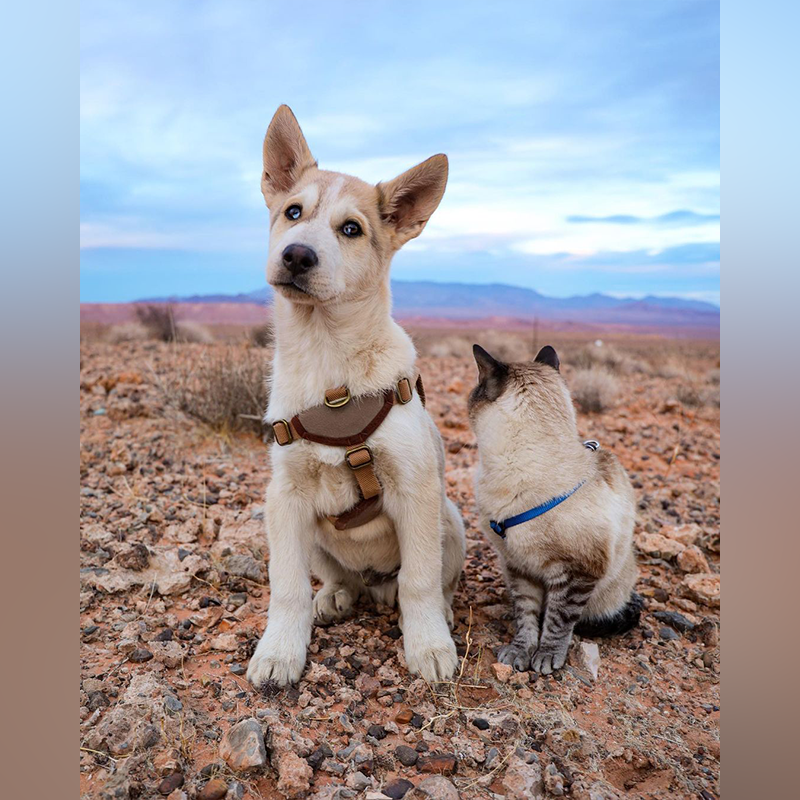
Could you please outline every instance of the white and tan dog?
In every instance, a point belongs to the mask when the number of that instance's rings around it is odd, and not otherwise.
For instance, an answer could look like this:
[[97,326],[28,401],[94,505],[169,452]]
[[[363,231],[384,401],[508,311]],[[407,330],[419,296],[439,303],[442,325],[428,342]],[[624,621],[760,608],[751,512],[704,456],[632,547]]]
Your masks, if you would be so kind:
[[[340,514],[359,500],[353,474],[343,462],[343,449],[303,440],[286,447],[271,446],[273,476],[267,490],[265,514],[270,553],[269,570],[271,593],[267,627],[248,666],[248,678],[256,687],[270,680],[282,685],[298,681],[302,674],[313,623],[327,623],[348,614],[360,594],[391,606],[399,599],[407,667],[431,682],[448,678],[457,666],[457,654],[447,625],[452,622],[451,602],[465,558],[464,528],[459,512],[445,496],[443,444],[437,430],[416,392],[410,403],[395,406],[369,440],[383,492],[383,511],[376,519],[352,530],[337,530],[325,517]],[[438,154],[385,184],[374,186],[347,175],[319,170],[290,108],[281,105],[271,122],[264,141],[262,189],[271,216],[267,280],[275,288],[274,313],[276,344],[267,420],[286,419],[320,402],[330,387],[347,386],[353,396],[381,393],[403,376],[415,376],[415,350],[409,336],[392,320],[389,269],[393,254],[406,242],[420,234],[442,198],[447,178],[448,158]],[[367,586],[362,575],[392,575],[399,568],[398,577]],[[309,574],[313,571],[324,582],[313,601]]]

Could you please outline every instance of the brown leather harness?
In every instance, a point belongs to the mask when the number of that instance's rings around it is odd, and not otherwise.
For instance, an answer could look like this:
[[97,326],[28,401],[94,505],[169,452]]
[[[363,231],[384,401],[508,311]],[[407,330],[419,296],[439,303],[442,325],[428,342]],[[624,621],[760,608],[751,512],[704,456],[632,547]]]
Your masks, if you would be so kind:
[[347,387],[341,386],[326,391],[324,403],[299,412],[290,420],[278,420],[271,423],[276,443],[283,447],[301,438],[309,441],[331,446],[345,447],[344,462],[352,470],[358,484],[361,500],[339,516],[326,516],[337,530],[351,529],[367,523],[381,512],[382,488],[375,473],[373,454],[366,441],[379,427],[395,403],[406,404],[412,400],[414,385],[424,407],[426,395],[419,374],[413,387],[410,378],[403,377],[381,394],[352,396]]

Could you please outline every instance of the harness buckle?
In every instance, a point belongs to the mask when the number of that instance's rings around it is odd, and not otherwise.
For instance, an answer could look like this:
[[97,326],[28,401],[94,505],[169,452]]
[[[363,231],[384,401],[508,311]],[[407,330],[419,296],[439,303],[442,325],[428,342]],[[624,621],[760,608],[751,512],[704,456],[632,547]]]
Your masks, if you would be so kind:
[[344,397],[332,399],[328,399],[327,392],[324,401],[325,406],[332,408],[338,408],[344,406],[351,400],[350,388],[344,387],[345,391]]
[[503,539],[506,539],[505,526],[502,522],[498,522],[494,520],[490,520],[489,524],[492,530]]
[[413,393],[410,380],[406,377],[405,377],[398,380],[396,386],[396,394],[400,404],[408,404],[413,398]]
[[[290,444],[294,440],[290,425],[285,419],[275,421],[272,425],[273,432],[275,436],[275,440],[279,446],[284,446]],[[278,426],[283,425],[283,431],[282,438],[279,434]]]
[[344,459],[350,469],[354,471],[361,469],[370,465],[373,461],[372,451],[368,445],[363,444],[345,451]]

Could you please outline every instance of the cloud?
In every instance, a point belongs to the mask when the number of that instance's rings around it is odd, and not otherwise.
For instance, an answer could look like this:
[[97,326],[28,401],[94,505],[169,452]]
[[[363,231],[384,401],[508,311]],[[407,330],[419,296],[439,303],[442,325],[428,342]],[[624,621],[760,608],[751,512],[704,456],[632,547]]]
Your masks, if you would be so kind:
[[706,224],[710,222],[719,222],[720,218],[719,214],[704,214],[686,210],[678,210],[653,217],[644,217],[620,214],[605,216],[572,215],[567,217],[567,221],[571,223],[592,223],[626,225],[635,225],[648,224],[664,226],[680,226],[687,227]]

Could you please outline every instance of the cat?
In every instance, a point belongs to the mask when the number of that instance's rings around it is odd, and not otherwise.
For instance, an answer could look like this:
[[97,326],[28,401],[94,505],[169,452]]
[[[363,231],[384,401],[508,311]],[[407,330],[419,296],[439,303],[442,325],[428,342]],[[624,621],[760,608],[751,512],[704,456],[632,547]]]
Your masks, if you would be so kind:
[[633,546],[635,499],[629,477],[614,454],[579,438],[573,404],[554,348],[546,345],[530,363],[502,363],[476,344],[473,350],[478,369],[478,383],[468,398],[469,419],[478,441],[479,466],[475,476],[475,488],[482,529],[498,551],[513,605],[516,633],[512,641],[499,649],[498,660],[519,670],[548,674],[564,666],[573,632],[589,637],[621,634],[638,625],[642,601],[633,591],[638,573]]

